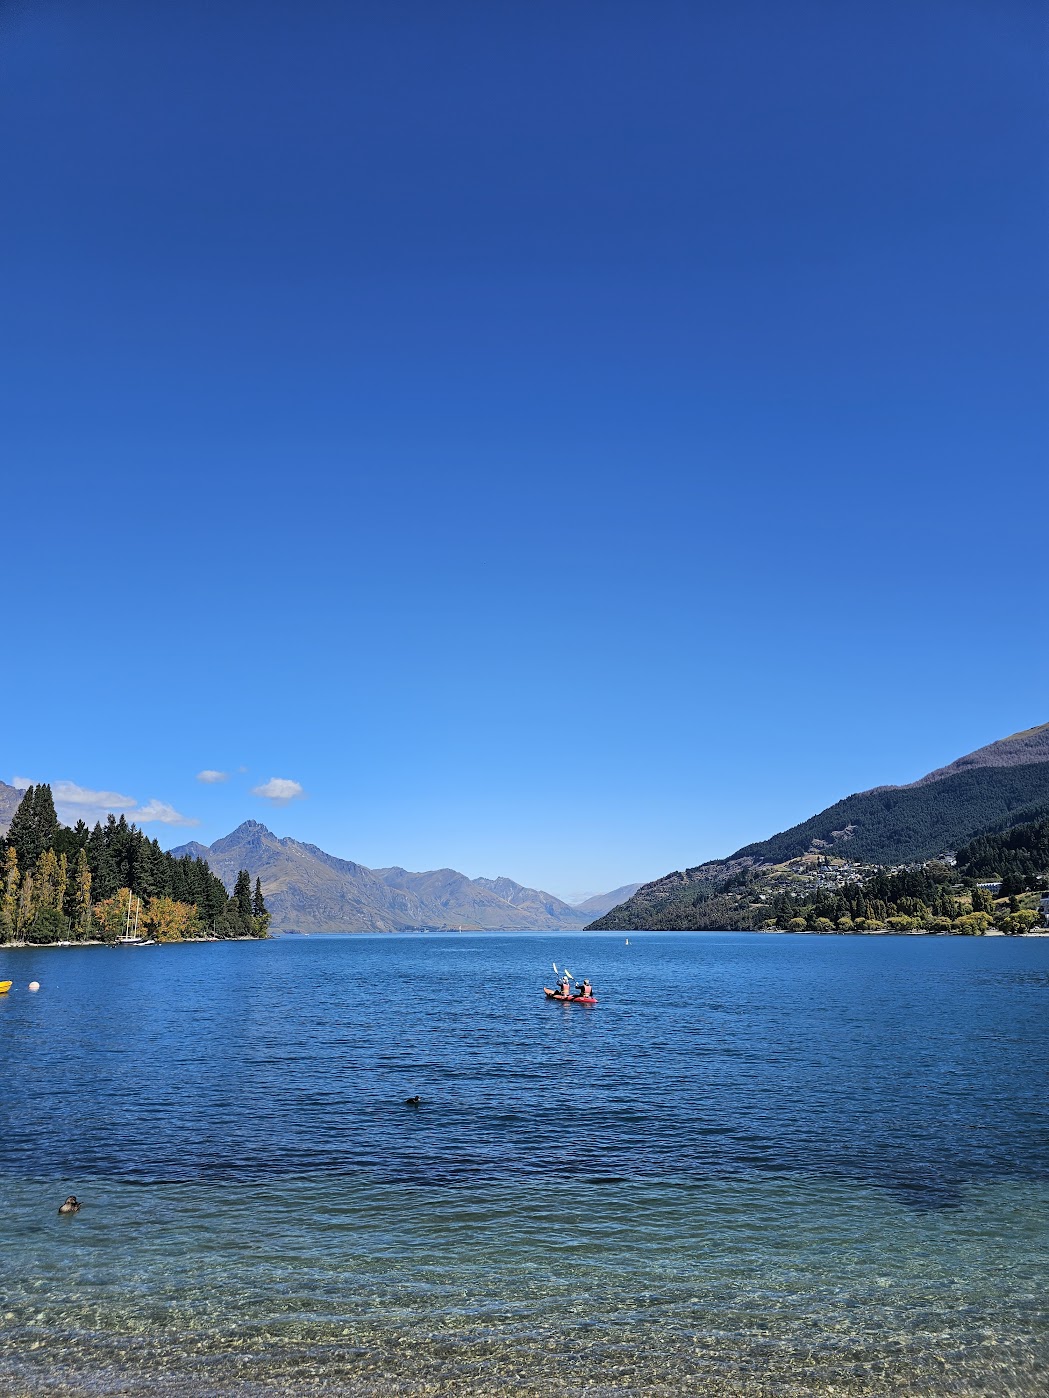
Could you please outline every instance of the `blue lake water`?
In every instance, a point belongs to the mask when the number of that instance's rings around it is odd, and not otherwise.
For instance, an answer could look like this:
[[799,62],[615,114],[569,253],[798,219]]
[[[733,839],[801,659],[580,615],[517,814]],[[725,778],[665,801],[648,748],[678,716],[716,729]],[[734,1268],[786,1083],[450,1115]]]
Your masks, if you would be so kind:
[[[0,1391],[6,1394],[870,1394],[1039,1394],[1049,1393],[1049,940],[681,934],[466,935],[284,938],[267,943],[0,951],[0,975],[16,985],[0,1002],[4,1087],[0,1113]],[[552,959],[592,978],[601,1002],[593,1009],[545,1002]],[[56,1205],[71,1191],[84,1201],[79,1216],[59,1219]]]

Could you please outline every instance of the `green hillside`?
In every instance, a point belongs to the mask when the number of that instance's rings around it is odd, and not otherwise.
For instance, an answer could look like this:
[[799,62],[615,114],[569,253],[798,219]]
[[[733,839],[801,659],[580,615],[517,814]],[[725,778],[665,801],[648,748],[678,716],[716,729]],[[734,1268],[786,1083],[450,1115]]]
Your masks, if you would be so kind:
[[919,861],[956,849],[982,832],[1049,815],[1049,761],[1022,766],[977,768],[952,774],[932,783],[903,787],[888,787],[850,796],[807,820],[766,840],[743,847],[733,857],[778,864],[807,852],[815,839],[862,863],[898,864]]
[[[907,893],[902,903],[871,882],[862,902],[845,885],[877,878],[879,868],[917,865],[957,851],[959,880],[993,874],[1011,876],[1010,892],[1034,888],[1043,874],[1042,848],[1049,811],[1049,725],[1042,725],[984,747],[910,785],[885,787],[849,796],[807,820],[768,839],[747,845],[729,857],[670,874],[640,888],[633,896],[590,925],[595,930],[748,928],[765,924],[770,916],[803,913],[807,919],[907,916]],[[948,914],[934,900],[918,899],[925,916],[943,918]],[[833,897],[820,879],[821,864],[837,890]],[[946,900],[957,904],[956,888]]]

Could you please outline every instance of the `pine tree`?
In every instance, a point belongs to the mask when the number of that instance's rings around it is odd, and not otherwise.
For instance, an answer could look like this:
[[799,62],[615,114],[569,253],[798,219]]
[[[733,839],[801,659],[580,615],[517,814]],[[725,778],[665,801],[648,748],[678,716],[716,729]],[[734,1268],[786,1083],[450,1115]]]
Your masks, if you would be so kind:
[[92,880],[85,849],[81,848],[78,852],[70,882],[71,888],[68,911],[71,932],[76,937],[89,937],[91,930],[91,886]]
[[232,898],[234,915],[242,927],[245,934],[252,935],[252,896],[250,876],[247,870],[238,871]]
[[257,876],[256,880],[252,906],[253,910],[252,923],[254,935],[261,938],[267,937],[271,916],[266,908],[261,886],[261,880]]
[[54,846],[58,831],[58,824],[50,786],[46,784],[27,788],[12,820],[7,839],[8,845],[14,848],[17,854],[20,868],[28,872],[33,868],[45,850]]
[[[109,824],[105,827],[96,822],[88,841],[87,850],[89,865],[91,870],[95,900],[100,901],[107,899],[115,894],[120,885],[117,869],[109,846]],[[110,821],[115,827],[115,822],[111,816]]]

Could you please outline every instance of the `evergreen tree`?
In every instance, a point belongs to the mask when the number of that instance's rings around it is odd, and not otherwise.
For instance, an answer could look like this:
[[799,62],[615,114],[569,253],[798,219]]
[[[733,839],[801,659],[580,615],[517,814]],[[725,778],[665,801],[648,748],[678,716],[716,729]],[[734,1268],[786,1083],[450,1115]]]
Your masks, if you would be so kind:
[[46,784],[28,787],[13,817],[7,839],[8,845],[15,849],[21,869],[27,872],[31,870],[45,851],[54,847],[59,828],[50,786]]
[[247,870],[238,871],[232,898],[234,916],[243,929],[244,934],[252,935],[252,894],[250,876]]
[[87,844],[87,854],[92,876],[93,891],[96,902],[111,898],[120,886],[117,868],[110,849],[108,835],[110,826],[104,827],[96,822]]
[[266,908],[262,892],[260,880],[257,876],[253,898],[253,910],[252,923],[255,936],[262,938],[267,937],[270,923],[270,915]]

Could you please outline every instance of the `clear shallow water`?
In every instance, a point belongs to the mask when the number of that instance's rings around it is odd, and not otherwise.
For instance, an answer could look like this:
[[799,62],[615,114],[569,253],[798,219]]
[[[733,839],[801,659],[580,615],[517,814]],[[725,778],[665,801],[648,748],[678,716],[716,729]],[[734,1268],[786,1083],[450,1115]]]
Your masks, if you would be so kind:
[[[0,1117],[0,1387],[8,1393],[408,1393],[1043,1394],[1049,1390],[1049,1102],[1049,941],[692,935],[582,936],[311,938],[242,945],[0,952],[0,975],[17,983],[0,1008],[5,1087]],[[595,1010],[544,1003],[538,992],[554,958],[592,976],[602,1001]],[[86,1202],[79,1217],[59,1220],[56,1205],[72,1189]]]

